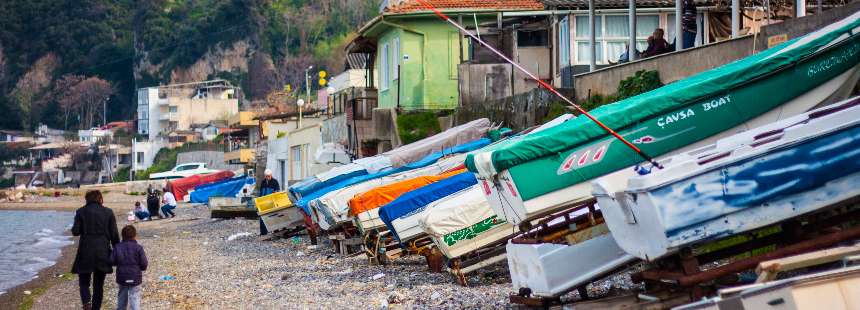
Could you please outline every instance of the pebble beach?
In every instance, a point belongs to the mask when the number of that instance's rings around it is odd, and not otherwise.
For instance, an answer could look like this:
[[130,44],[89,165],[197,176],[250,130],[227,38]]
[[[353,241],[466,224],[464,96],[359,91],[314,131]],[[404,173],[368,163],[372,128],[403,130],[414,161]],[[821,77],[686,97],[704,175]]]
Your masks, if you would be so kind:
[[[307,236],[288,238],[263,238],[259,236],[258,221],[245,219],[210,219],[208,207],[202,205],[180,204],[176,218],[134,223],[139,233],[138,239],[149,257],[150,267],[144,274],[142,309],[464,309],[496,309],[510,307],[508,297],[512,292],[509,275],[505,261],[472,273],[467,277],[470,286],[460,286],[449,273],[431,273],[422,256],[404,256],[385,266],[371,265],[364,255],[336,255],[329,241],[321,236],[319,245],[312,246]],[[43,271],[40,278],[0,298],[0,309],[21,309],[15,305],[29,299],[31,309],[80,309],[77,287],[77,277],[68,273],[76,244],[63,251],[64,257],[54,266]],[[0,209],[48,209],[74,211],[77,207],[79,197],[70,196],[31,204],[0,204]],[[112,192],[106,196],[106,205],[114,210],[120,227],[128,223],[126,216],[137,197]],[[616,277],[590,285],[589,294],[596,295],[631,287],[629,279]],[[116,304],[116,286],[113,275],[108,275],[103,309],[113,309]],[[573,291],[562,299],[578,299],[577,293]]]

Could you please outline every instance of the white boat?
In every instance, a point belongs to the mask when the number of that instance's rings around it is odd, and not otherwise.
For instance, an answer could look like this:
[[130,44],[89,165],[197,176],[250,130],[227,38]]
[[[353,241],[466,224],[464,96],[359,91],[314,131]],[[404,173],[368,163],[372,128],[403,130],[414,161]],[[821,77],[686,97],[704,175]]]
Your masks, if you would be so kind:
[[655,169],[649,174],[630,178],[625,188],[614,193],[604,179],[594,182],[594,195],[598,198],[605,219],[618,243],[627,253],[646,260],[653,260],[675,252],[680,248],[745,232],[777,223],[826,208],[860,195],[860,96],[720,140],[713,144],[663,160],[664,170]]
[[477,181],[472,173],[465,172],[461,172],[456,174],[451,175],[444,179],[407,192],[401,195],[393,201],[379,208],[379,216],[400,243],[405,243],[425,234],[419,225],[418,221],[429,205],[436,201],[455,194],[476,184]]
[[693,303],[673,308],[673,310],[746,310],[771,309],[800,310],[815,310],[819,309],[838,310],[860,309],[860,266],[852,266],[812,274],[796,276],[791,278],[765,283],[758,283],[737,288],[729,288],[720,290],[718,296]]
[[[637,258],[624,252],[616,243],[605,224],[601,221],[599,213],[592,200],[578,205],[571,209],[552,216],[539,222],[535,228],[509,241],[506,247],[508,264],[514,291],[519,292],[528,291],[532,297],[552,298],[588,284],[639,261]],[[546,238],[560,239],[555,241]]]
[[437,162],[425,167],[363,182],[335,191],[330,192],[315,200],[311,201],[309,205],[313,211],[312,219],[319,224],[321,229],[326,230],[336,227],[342,224],[351,222],[352,218],[349,214],[350,209],[348,203],[353,197],[377,187],[421,176],[436,175],[455,168],[461,166],[466,154],[457,154],[441,159]]
[[456,258],[482,248],[517,232],[517,228],[504,221],[499,219],[490,207],[479,186],[475,185],[468,189],[435,202],[427,207],[427,211],[419,220],[419,224],[423,231],[429,235],[438,249],[449,259]]
[[[747,58],[681,80],[652,91],[595,109],[593,114],[649,155],[663,158],[711,144],[722,138],[790,117],[845,98],[855,86],[860,75],[860,53],[856,53],[860,40],[860,11],[840,21]],[[494,149],[479,152],[467,158],[466,166],[478,175],[481,182],[490,189],[487,196],[496,213],[515,225],[562,209],[571,204],[592,198],[590,181],[599,178],[609,185],[623,185],[634,173],[630,167],[642,162],[641,157],[587,119],[579,118],[519,141],[512,141]]]

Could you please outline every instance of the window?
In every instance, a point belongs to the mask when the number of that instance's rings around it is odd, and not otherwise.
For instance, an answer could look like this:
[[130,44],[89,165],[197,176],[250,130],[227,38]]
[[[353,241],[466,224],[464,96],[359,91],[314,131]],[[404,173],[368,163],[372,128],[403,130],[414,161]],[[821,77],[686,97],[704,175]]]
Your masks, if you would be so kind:
[[176,171],[184,171],[197,169],[199,166],[200,165],[195,165],[191,164],[193,165],[185,165],[177,167]]
[[559,23],[559,36],[558,40],[559,52],[559,67],[562,68],[566,67],[570,65],[570,32],[569,17],[564,17]]
[[304,178],[303,168],[302,145],[291,146],[290,153],[290,163],[291,161],[290,178],[292,180],[299,180]]
[[380,87],[382,90],[386,90],[389,88],[390,78],[390,60],[389,45],[387,44],[383,44],[381,58],[381,64],[380,70],[381,74]]
[[136,152],[136,163],[141,164],[143,164],[145,158],[144,153],[145,152]]
[[393,65],[393,79],[399,79],[400,64],[401,60],[401,55],[400,38],[398,37],[394,39],[393,44],[394,46],[392,63]]
[[178,107],[176,106],[170,106],[169,109],[169,113],[176,113],[178,111]]
[[[625,14],[617,15],[601,15],[595,16],[595,28],[596,60],[597,64],[605,64],[609,62],[617,62],[621,54],[626,53],[626,45],[629,39],[629,16]],[[575,58],[577,64],[588,64],[590,61],[588,15],[577,15],[575,19]],[[640,51],[647,49],[647,38],[659,25],[659,15],[653,14],[637,15],[636,28],[636,48]]]
[[278,179],[282,181],[285,181],[287,176],[286,170],[287,168],[287,164],[285,160],[278,160]]
[[548,45],[548,33],[544,28],[539,30],[529,30],[527,31],[523,30],[517,31],[517,47],[543,47]]

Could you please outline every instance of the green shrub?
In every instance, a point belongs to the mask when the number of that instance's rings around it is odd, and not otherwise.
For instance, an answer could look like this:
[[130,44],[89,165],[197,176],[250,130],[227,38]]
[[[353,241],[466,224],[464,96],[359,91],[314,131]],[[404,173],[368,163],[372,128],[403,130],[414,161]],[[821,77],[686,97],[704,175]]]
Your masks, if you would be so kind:
[[433,112],[416,112],[418,113],[413,113],[398,115],[397,121],[398,129],[398,134],[403,144],[408,144],[433,135],[440,132],[441,130],[438,119]]
[[127,166],[119,169],[115,172],[114,182],[124,182],[129,181],[129,176],[131,167]]
[[663,86],[662,82],[660,81],[659,72],[655,70],[646,71],[644,70],[639,70],[634,75],[623,80],[619,84],[617,90],[617,100],[620,100],[641,94],[646,92]]

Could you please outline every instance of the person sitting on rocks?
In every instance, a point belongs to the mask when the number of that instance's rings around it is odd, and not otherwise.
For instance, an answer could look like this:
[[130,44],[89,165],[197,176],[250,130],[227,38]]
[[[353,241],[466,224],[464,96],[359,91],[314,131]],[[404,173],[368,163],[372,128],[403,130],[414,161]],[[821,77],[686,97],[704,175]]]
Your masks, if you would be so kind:
[[134,213],[135,217],[142,221],[144,220],[148,220],[150,219],[150,215],[146,208],[145,209],[139,201],[135,202]]

